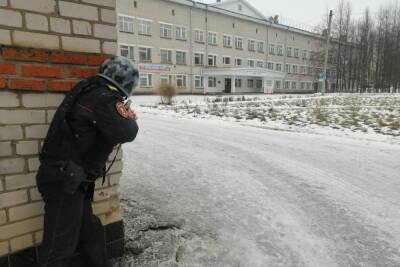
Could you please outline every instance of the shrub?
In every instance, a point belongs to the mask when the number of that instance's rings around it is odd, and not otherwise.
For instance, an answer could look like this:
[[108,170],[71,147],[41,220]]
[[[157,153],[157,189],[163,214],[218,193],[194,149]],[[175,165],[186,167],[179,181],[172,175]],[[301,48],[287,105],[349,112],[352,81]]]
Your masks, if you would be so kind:
[[173,98],[176,96],[177,92],[176,88],[174,86],[170,85],[159,85],[156,89],[156,94],[158,94],[161,98],[161,102],[162,104],[171,105],[172,103]]

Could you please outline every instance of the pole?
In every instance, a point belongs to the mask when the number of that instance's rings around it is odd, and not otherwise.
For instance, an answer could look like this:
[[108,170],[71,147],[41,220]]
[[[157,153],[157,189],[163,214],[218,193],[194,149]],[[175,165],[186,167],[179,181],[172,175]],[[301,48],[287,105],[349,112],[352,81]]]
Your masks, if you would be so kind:
[[333,15],[333,11],[331,9],[329,15],[329,20],[327,34],[327,41],[325,50],[324,69],[324,76],[323,83],[321,89],[322,89],[321,92],[323,96],[326,92],[327,74],[327,70],[329,51],[329,47],[331,30],[332,20]]

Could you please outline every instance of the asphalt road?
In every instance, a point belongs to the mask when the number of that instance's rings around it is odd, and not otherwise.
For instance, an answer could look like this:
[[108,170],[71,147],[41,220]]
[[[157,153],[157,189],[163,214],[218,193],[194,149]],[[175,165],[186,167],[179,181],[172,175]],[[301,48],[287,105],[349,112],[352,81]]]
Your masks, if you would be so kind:
[[198,238],[186,240],[180,256],[180,263],[187,266],[400,266],[400,146],[386,143],[342,137],[336,137],[261,129],[227,122],[196,119],[187,119],[141,113],[139,122],[140,132],[136,142],[124,146],[124,173],[121,183],[123,197],[154,207],[158,212],[186,220],[185,230],[196,233]]

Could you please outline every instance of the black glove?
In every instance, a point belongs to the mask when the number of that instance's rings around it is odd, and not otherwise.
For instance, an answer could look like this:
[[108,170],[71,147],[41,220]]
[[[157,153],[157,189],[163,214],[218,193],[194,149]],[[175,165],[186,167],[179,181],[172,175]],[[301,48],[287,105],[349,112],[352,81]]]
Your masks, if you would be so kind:
[[64,167],[63,165],[60,169],[63,175],[64,187],[64,192],[71,195],[75,194],[78,190],[82,182],[86,181],[87,177],[87,175],[82,166],[79,165],[70,160],[66,162],[65,161]]

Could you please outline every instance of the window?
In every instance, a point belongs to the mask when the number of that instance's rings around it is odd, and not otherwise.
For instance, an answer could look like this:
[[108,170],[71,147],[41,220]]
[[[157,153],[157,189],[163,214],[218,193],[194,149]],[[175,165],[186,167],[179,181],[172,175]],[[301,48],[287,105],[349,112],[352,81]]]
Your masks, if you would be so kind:
[[275,81],[275,89],[279,89],[277,90],[281,89],[281,81]]
[[292,48],[291,47],[287,47],[287,55],[288,57],[292,57]]
[[307,52],[308,51],[304,50],[302,52],[302,59],[305,59],[303,60],[307,59]]
[[269,54],[274,55],[275,53],[275,45],[274,44],[270,44],[269,47]]
[[223,64],[226,65],[230,65],[231,63],[231,57],[223,57]]
[[242,86],[242,79],[235,79],[235,87],[237,88],[241,88]]
[[223,45],[224,47],[228,47],[228,48],[232,47],[232,37],[228,35],[224,35],[223,38]]
[[217,83],[216,81],[216,77],[209,77],[208,80],[208,87],[213,88],[215,88]]
[[217,45],[217,33],[209,32],[208,33],[208,44],[213,45]]
[[160,37],[165,38],[172,38],[172,25],[170,24],[160,24]]
[[151,35],[151,28],[152,22],[147,20],[144,20],[140,19],[138,23],[138,33],[144,35]]
[[286,73],[290,73],[290,64],[285,64],[285,71]]
[[162,49],[160,50],[161,58],[161,64],[172,64],[172,51],[170,50]]
[[151,87],[152,85],[152,75],[150,74],[141,74],[139,80],[141,88],[142,87]]
[[215,55],[208,55],[208,66],[216,66],[217,58],[217,56]]
[[195,53],[194,56],[195,65],[199,65],[203,66],[204,64],[204,54],[200,53]]
[[248,66],[251,67],[253,67],[254,69],[255,65],[255,60],[250,60],[249,58],[248,62]]
[[195,88],[199,89],[200,88],[204,88],[204,80],[202,76],[195,76],[194,78]]
[[264,53],[264,42],[258,42],[257,45],[257,51],[260,53]]
[[172,83],[172,75],[161,75],[160,77],[160,81],[161,85],[171,85]]
[[247,87],[249,88],[253,88],[254,86],[254,80],[250,79],[248,79],[247,82]]
[[253,40],[249,40],[248,43],[248,50],[251,51],[255,51],[255,41]]
[[242,11],[242,9],[243,9],[241,4],[239,4],[238,7],[238,11]]
[[179,65],[186,65],[186,52],[184,51],[176,51],[176,64]]
[[296,65],[292,65],[292,71],[291,72],[295,74],[299,73],[298,72],[298,66]]
[[298,48],[294,48],[294,56],[295,58],[299,58],[299,49]]
[[309,75],[313,75],[313,68],[311,67],[307,67],[307,74]]
[[297,82],[296,81],[292,81],[291,84],[291,89],[297,89]]
[[300,74],[306,74],[306,67],[304,66],[300,66]]
[[238,49],[243,49],[243,39],[239,37],[235,37],[235,48]]
[[186,76],[187,75],[176,75],[176,86],[179,88],[185,88],[187,87],[186,80],[187,82]]
[[269,70],[273,70],[274,68],[274,63],[270,62],[268,62],[267,67]]
[[303,90],[306,88],[305,83],[306,82],[300,82],[300,89]]
[[181,40],[186,40],[187,38],[187,32],[185,27],[177,26],[175,29],[176,39]]
[[120,15],[119,17],[118,15],[118,23],[119,31],[124,32],[133,33],[134,31],[133,17],[125,16]]
[[312,82],[307,82],[306,85],[306,89],[309,90],[312,88]]
[[151,61],[151,48],[147,48],[141,47],[139,49],[139,60],[142,62],[147,62]]
[[240,58],[235,58],[235,66],[242,66],[243,64],[243,60]]
[[120,55],[124,57],[128,58],[132,60],[134,60],[134,47],[132,46],[124,45],[120,45]]
[[281,72],[282,70],[282,64],[278,63],[277,63],[275,67],[275,70]]
[[279,56],[283,56],[283,46],[281,45],[277,45],[276,51],[277,49],[277,55]]
[[200,30],[195,30],[195,42],[205,43],[203,42],[205,42],[204,37],[205,34],[204,31]]
[[261,89],[262,87],[262,80],[256,80],[256,87],[257,89]]
[[285,81],[284,85],[284,89],[290,89],[290,81]]
[[262,61],[257,61],[257,67],[260,68],[264,68],[264,62]]

